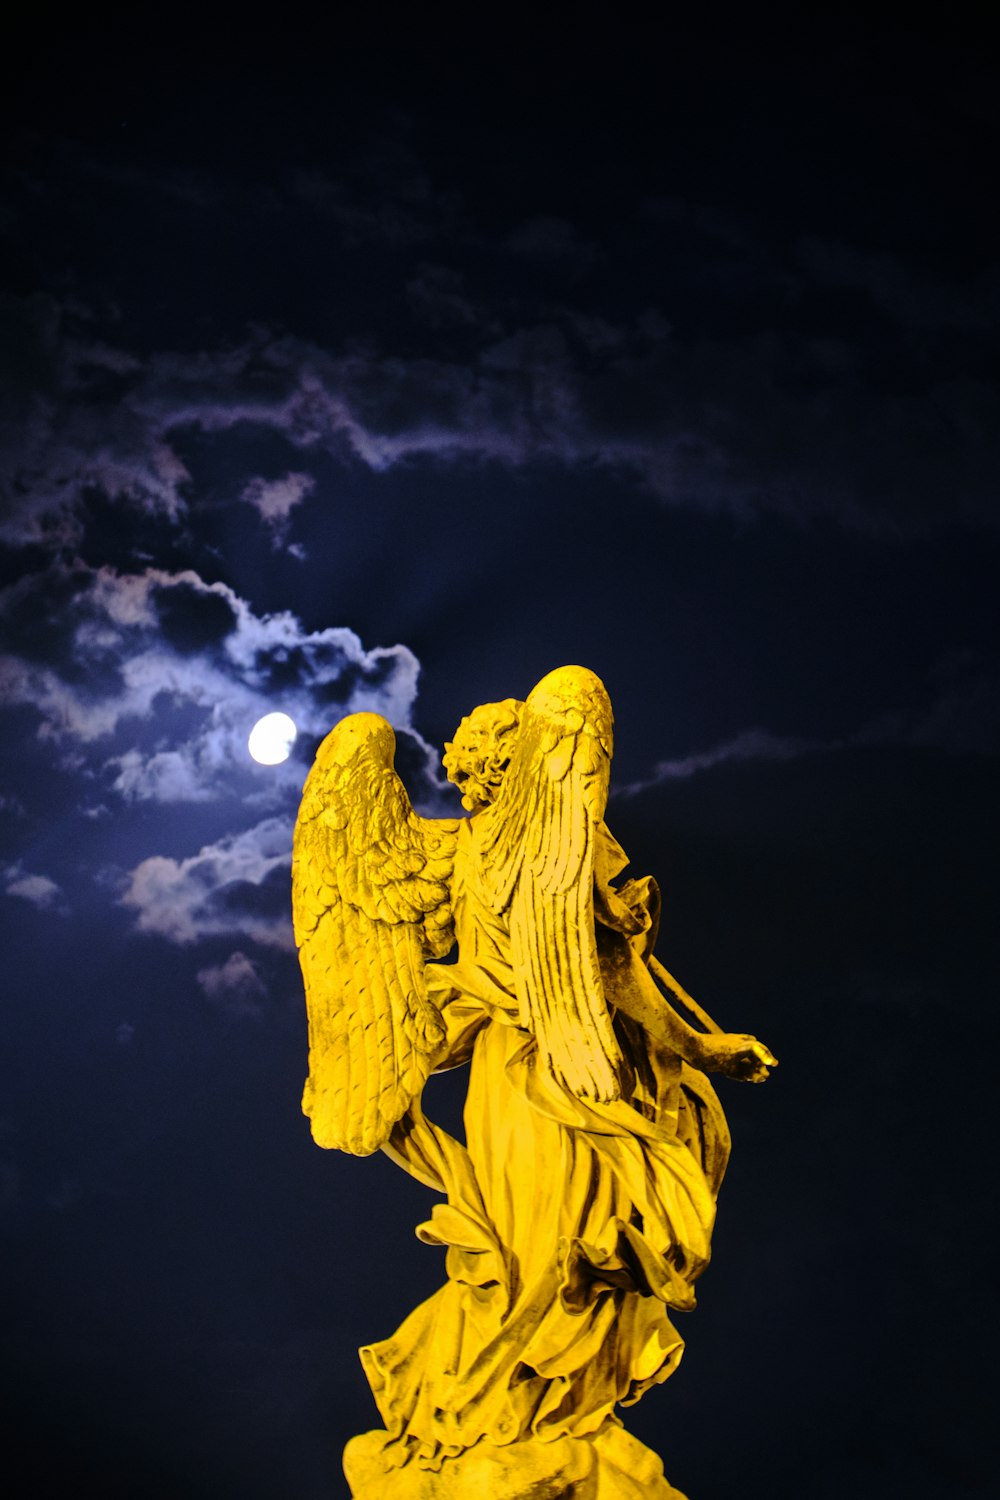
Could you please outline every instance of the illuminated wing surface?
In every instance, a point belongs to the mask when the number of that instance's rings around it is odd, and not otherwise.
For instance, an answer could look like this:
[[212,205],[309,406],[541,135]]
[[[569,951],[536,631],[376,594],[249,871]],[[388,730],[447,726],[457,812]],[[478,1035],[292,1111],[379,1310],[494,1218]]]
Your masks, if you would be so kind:
[[594,930],[593,883],[597,831],[605,811],[613,743],[611,703],[599,678],[582,667],[563,667],[545,677],[530,694],[497,801],[476,819],[477,876],[482,896],[495,913],[508,911],[512,958],[521,1024],[533,1032],[544,1064],[577,1095],[605,1101],[619,1096],[617,1067],[621,1060],[602,986]]
[[454,941],[449,891],[459,822],[418,817],[394,768],[395,737],[391,726],[377,714],[359,713],[342,720],[323,742],[305,784],[295,830],[293,864],[293,919],[305,988],[309,1025],[309,1073],[302,1101],[317,1144],[363,1155],[378,1150],[425,1082],[444,1034],[438,1011],[427,997],[424,962],[444,956]]

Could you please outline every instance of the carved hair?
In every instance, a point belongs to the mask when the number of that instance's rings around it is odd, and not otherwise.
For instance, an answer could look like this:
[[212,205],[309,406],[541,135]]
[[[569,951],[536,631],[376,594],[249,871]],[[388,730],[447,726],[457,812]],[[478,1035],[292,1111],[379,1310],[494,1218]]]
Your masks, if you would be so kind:
[[446,742],[443,762],[448,778],[461,790],[463,806],[472,813],[494,801],[508,764],[524,706],[520,700],[507,699],[502,702],[482,705],[461,720],[452,742]]

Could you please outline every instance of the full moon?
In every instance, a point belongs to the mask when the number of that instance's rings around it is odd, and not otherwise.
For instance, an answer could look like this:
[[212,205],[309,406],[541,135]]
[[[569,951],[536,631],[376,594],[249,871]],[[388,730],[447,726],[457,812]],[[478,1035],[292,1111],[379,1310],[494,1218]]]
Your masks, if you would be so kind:
[[297,734],[296,724],[286,713],[273,712],[264,716],[253,726],[248,739],[248,747],[251,757],[260,764],[275,765],[284,762],[288,757]]

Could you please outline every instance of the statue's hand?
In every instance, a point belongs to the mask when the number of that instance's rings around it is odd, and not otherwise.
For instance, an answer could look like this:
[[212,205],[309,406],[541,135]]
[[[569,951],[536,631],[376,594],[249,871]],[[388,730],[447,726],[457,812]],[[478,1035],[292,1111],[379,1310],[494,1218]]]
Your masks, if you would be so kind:
[[758,1083],[765,1081],[769,1076],[769,1069],[778,1065],[778,1061],[764,1044],[751,1035],[732,1033],[704,1036],[704,1061],[702,1065],[706,1070],[720,1072],[726,1076],[737,1080]]

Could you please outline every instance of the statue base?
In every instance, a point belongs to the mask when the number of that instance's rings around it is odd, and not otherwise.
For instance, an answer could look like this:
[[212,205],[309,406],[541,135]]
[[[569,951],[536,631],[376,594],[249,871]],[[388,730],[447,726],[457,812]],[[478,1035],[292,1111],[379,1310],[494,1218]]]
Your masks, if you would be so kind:
[[415,1458],[397,1468],[398,1458],[386,1451],[395,1447],[388,1433],[379,1429],[354,1437],[344,1449],[344,1468],[354,1500],[685,1500],[685,1496],[665,1480],[661,1459],[618,1424],[608,1424],[591,1438],[562,1436],[548,1443],[532,1437],[497,1447],[483,1440],[455,1457],[444,1459],[437,1470],[421,1467]]

